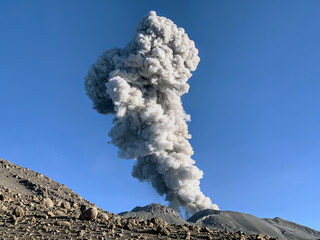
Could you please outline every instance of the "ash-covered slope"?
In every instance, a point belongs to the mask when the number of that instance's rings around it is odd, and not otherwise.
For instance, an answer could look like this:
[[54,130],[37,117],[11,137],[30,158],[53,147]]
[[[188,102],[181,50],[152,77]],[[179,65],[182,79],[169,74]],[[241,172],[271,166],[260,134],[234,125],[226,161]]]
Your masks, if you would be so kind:
[[253,234],[262,233],[270,236],[277,237],[284,240],[313,240],[320,239],[320,232],[279,218],[269,219],[261,219],[252,215],[237,212],[229,211],[219,211],[210,209],[206,209],[195,214],[190,218],[189,217],[188,221],[196,224],[203,227],[211,227],[233,232],[241,231],[247,234]]
[[227,211],[221,211],[206,209],[195,214],[187,220],[197,224],[203,227],[211,227],[225,230],[234,232],[241,231],[247,234],[258,233],[263,233],[283,240],[287,239],[281,234],[281,231],[272,225],[268,223],[263,220],[252,215],[237,212]]
[[182,225],[187,224],[187,222],[179,216],[179,214],[174,210],[170,208],[160,204],[153,203],[146,206],[142,207],[139,206],[128,212],[123,212],[118,214],[125,217],[140,217],[147,220],[149,219],[156,218],[161,218],[170,224]]
[[278,217],[271,219],[266,218],[264,219],[263,220],[278,228],[281,232],[287,239],[294,240],[307,240],[312,239],[312,240],[316,239],[319,240],[320,238],[320,232],[310,228],[282,219]]
[[[58,183],[43,175],[0,159],[0,239],[169,239],[213,239],[236,240],[251,240],[258,239],[265,240],[273,240],[267,236],[261,235],[253,235],[249,236],[242,233],[236,233],[228,232],[217,229],[202,228],[202,227],[189,224],[181,225],[169,224],[165,221],[159,218],[154,218],[147,220],[141,218],[133,217],[128,218],[116,215],[102,210],[82,198],[64,185]],[[179,219],[176,213],[152,204],[151,206],[143,209],[152,213],[156,216],[161,216],[161,213],[174,216],[167,221],[174,219]],[[139,208],[135,210],[139,213]]]

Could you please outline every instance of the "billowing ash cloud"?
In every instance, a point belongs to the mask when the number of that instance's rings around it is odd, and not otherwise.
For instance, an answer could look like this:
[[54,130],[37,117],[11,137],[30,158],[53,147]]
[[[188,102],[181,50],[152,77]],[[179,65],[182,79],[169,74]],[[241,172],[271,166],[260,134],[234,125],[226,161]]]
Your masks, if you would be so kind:
[[90,68],[85,78],[85,89],[87,94],[92,100],[94,109],[103,114],[111,113],[115,115],[113,122],[114,126],[110,131],[111,143],[119,148],[119,158],[136,159],[132,172],[132,176],[137,178],[141,181],[149,181],[160,195],[165,195],[170,207],[179,210],[181,206],[185,209],[186,213],[190,214],[208,208],[218,209],[218,205],[212,204],[210,198],[204,196],[200,189],[200,180],[204,173],[194,165],[195,161],[191,159],[193,151],[188,139],[192,138],[188,133],[186,121],[191,118],[184,112],[181,101],[181,96],[188,92],[189,86],[186,81],[192,76],[190,72],[195,70],[199,62],[198,52],[193,41],[189,39],[183,28],[179,28],[169,19],[158,16],[152,11],[141,20],[131,41],[122,49],[116,48],[104,51],[94,64]]

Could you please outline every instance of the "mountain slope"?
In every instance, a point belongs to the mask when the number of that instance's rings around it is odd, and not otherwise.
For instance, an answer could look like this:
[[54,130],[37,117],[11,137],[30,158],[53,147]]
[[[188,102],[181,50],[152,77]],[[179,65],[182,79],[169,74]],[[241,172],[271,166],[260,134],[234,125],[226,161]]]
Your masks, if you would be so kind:
[[241,231],[247,234],[254,234],[261,233],[284,240],[313,240],[320,239],[320,232],[279,218],[271,219],[261,219],[249,214],[242,213],[230,211],[219,211],[207,209],[194,214],[190,219],[189,217],[188,221],[196,224],[203,227],[211,227],[233,232]]
[[309,240],[320,239],[320,232],[304,226],[276,217],[277,218],[271,219],[265,218],[263,220],[278,228],[281,232],[287,239],[294,240]]

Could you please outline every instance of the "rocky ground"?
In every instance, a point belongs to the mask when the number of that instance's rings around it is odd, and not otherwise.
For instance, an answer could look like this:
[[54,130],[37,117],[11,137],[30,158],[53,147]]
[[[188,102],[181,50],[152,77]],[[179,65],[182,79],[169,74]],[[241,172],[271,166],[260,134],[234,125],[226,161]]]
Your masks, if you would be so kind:
[[226,240],[237,239],[241,240],[250,239],[268,239],[272,240],[277,238],[271,238],[262,234],[254,235],[246,235],[241,232],[234,233],[185,223],[184,225],[170,224],[159,218],[153,218],[146,220],[139,217],[129,216],[126,217],[107,212],[97,207],[84,199],[65,186],[54,181],[43,175],[18,166],[4,160],[0,159],[0,239],[222,239]]

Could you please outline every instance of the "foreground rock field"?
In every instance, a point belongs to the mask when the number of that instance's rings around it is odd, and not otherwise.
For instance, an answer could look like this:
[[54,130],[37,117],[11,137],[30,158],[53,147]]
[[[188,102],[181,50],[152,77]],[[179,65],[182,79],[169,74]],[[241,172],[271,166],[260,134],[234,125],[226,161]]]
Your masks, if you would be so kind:
[[21,167],[4,160],[0,159],[0,239],[223,239],[227,240],[236,239],[242,240],[249,239],[268,239],[272,240],[277,238],[271,238],[262,234],[248,236],[241,232],[233,233],[211,228],[188,224],[181,225],[169,224],[161,218],[153,218],[146,220],[139,217],[126,217],[107,212],[97,207],[84,199],[65,186],[54,181],[43,175]]

